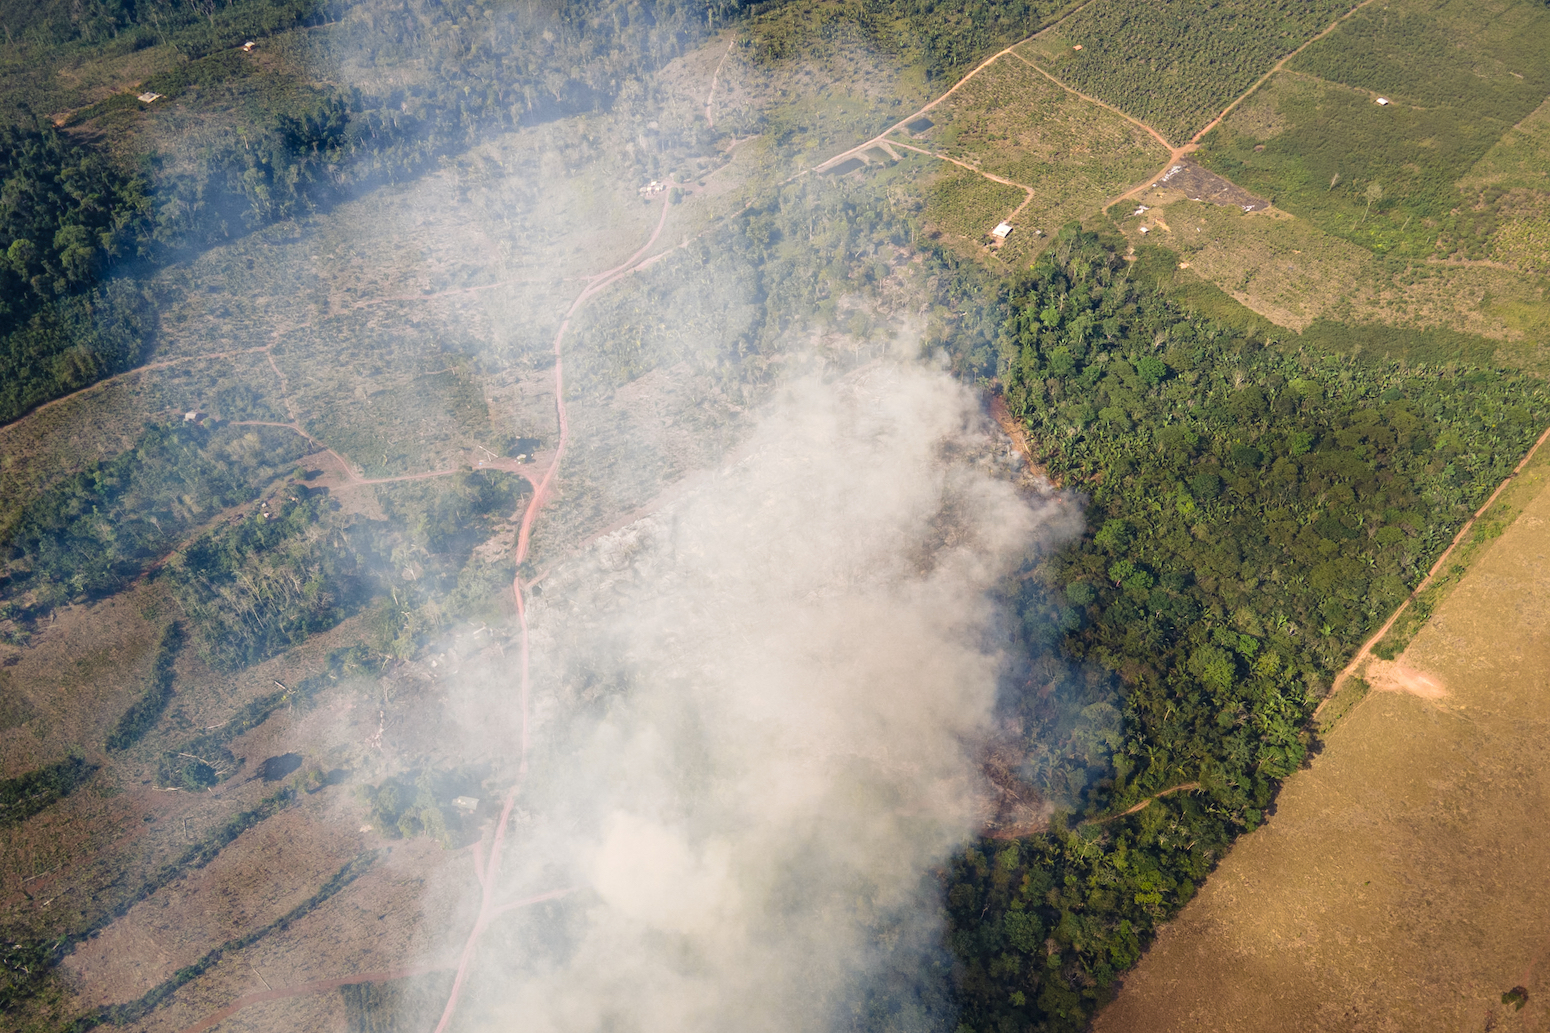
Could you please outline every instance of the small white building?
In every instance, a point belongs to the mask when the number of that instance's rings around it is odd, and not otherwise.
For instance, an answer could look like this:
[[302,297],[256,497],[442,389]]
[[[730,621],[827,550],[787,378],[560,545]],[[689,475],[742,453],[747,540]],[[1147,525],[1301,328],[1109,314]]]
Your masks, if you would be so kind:
[[1008,222],[1002,221],[991,231],[991,235],[999,240],[1005,240],[1014,229]]
[[1390,102],[1387,98],[1381,97],[1376,98],[1376,103],[1381,106],[1386,106],[1390,104]]
[[1148,206],[1140,205],[1133,213],[1133,215],[1138,216],[1145,214],[1149,210]]
[[144,103],[149,104],[157,100],[162,98],[163,95],[150,91],[146,91],[137,95],[137,99]]
[[1145,234],[1149,232],[1149,227],[1145,226],[1141,226],[1138,231],[1142,234]]
[[465,796],[460,796],[455,798],[451,801],[454,808],[463,813],[472,813],[477,810],[479,799]]
[[244,52],[251,53],[257,46],[256,42],[251,40],[244,43],[241,48]]
[[192,410],[185,413],[184,417],[185,423],[196,423],[201,421],[206,418],[206,414],[202,411],[196,410]]

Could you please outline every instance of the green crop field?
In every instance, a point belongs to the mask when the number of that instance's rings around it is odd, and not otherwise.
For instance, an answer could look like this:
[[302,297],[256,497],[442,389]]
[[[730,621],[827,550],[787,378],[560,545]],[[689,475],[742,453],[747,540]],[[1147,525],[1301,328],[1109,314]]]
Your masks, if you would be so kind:
[[[1525,0],[1448,1],[1400,0],[1385,7],[1364,9],[1298,57],[1255,98],[1204,141],[1203,162],[1249,189],[1272,197],[1279,206],[1376,253],[1410,261],[1429,258],[1489,258],[1504,190],[1486,193],[1484,181],[1465,194],[1458,185],[1515,124],[1529,117],[1550,93],[1550,7]],[[1497,164],[1544,164],[1543,152],[1530,144],[1498,151]]]
[[1279,0],[1273,3],[1254,3],[1247,0],[1174,0],[1136,4],[1118,0],[1098,0],[1060,24],[1055,31],[1021,49],[1079,91],[1102,99],[1152,126],[1177,145],[1187,141],[1285,55],[1290,54],[1354,6],[1352,0]]

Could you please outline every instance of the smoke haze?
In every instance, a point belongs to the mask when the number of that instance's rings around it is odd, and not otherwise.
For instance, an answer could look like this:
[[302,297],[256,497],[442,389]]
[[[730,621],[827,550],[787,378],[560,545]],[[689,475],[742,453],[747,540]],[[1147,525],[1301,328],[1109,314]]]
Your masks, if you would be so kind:
[[[976,398],[944,373],[915,366],[873,366],[832,384],[806,378],[779,390],[733,463],[666,508],[599,541],[588,553],[546,577],[532,606],[535,714],[532,765],[505,855],[502,901],[574,887],[565,901],[505,917],[483,944],[456,1028],[673,1031],[826,1029],[853,1024],[870,988],[893,970],[915,977],[941,948],[931,869],[978,829],[984,814],[973,749],[990,731],[1011,635],[993,592],[998,582],[1063,531],[1053,501],[1021,496],[998,466]],[[471,744],[502,727],[491,753],[513,757],[516,684],[498,677],[465,700]],[[930,1001],[904,1001],[892,1025],[941,1025]]]

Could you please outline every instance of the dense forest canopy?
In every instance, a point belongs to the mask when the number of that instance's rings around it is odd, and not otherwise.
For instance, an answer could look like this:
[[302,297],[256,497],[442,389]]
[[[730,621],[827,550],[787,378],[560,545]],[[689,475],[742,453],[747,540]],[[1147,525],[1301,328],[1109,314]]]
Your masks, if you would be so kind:
[[[1051,476],[1089,496],[1084,539],[1046,565],[1021,601],[1033,653],[1057,644],[1069,667],[1035,666],[1024,697],[1029,751],[1047,793],[1070,809],[1048,831],[1018,842],[986,841],[954,862],[947,898],[964,1030],[1078,1030],[1163,921],[1185,903],[1237,834],[1259,825],[1281,782],[1304,761],[1311,743],[1306,720],[1346,658],[1416,584],[1465,519],[1513,467],[1550,416],[1550,393],[1539,379],[1503,369],[1358,360],[1245,333],[1193,315],[1128,270],[1118,253],[1094,235],[1066,230],[1032,272],[1009,286],[997,353],[980,371],[1000,378],[1010,408],[1029,426]],[[1182,786],[1131,817],[1105,818],[1153,795]]]

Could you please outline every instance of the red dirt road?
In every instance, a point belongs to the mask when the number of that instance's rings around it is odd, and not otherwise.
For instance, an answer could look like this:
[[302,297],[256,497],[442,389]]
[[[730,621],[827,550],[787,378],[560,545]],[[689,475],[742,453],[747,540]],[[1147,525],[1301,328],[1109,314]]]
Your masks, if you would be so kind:
[[558,440],[555,454],[536,486],[522,517],[514,557],[519,570],[512,587],[520,625],[521,645],[521,744],[518,780],[507,793],[487,864],[482,864],[482,850],[477,847],[474,854],[476,873],[483,887],[480,911],[460,959],[449,998],[435,1033],[444,1033],[454,1017],[464,981],[482,935],[491,920],[508,910],[568,894],[572,889],[559,890],[498,906],[495,897],[506,828],[527,771],[529,741],[530,641],[520,569],[528,554],[535,519],[551,495],[569,440],[568,415],[565,402],[563,352],[564,338],[571,320],[589,298],[636,269],[664,229],[669,207],[666,191],[658,223],[647,242],[625,262],[596,276],[571,304],[554,339],[555,371],[555,399],[558,427]]

